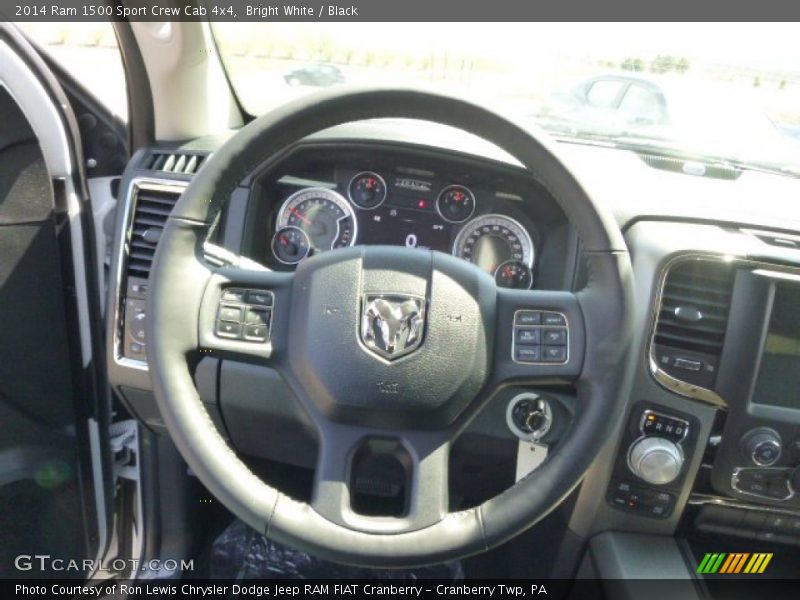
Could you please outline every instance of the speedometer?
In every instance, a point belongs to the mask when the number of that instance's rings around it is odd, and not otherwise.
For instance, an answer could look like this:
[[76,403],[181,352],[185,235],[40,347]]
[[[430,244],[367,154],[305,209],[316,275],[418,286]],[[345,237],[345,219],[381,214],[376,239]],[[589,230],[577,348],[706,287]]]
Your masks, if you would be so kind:
[[357,223],[351,204],[336,191],[324,188],[306,188],[293,194],[284,202],[277,217],[276,230],[288,227],[296,227],[307,235],[312,251],[320,252],[343,247],[352,246],[355,242],[357,231]]
[[530,236],[523,226],[515,220],[503,215],[491,214],[478,217],[467,223],[459,233],[454,243],[453,254],[478,266],[493,276],[500,265],[508,261],[520,262],[529,267],[533,267],[534,257],[534,247]]

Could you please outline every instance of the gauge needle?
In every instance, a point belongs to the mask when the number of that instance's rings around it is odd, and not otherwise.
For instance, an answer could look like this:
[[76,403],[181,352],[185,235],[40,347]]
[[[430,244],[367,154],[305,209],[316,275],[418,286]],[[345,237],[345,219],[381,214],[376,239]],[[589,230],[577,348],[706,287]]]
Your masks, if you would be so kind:
[[289,208],[290,212],[307,224],[311,224],[312,222],[304,215],[301,212],[294,208]]

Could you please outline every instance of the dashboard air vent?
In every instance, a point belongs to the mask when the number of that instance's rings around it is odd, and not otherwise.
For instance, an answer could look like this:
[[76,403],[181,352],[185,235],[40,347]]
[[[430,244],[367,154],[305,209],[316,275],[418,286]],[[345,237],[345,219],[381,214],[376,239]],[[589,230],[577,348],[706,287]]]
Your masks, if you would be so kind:
[[735,273],[734,266],[721,261],[711,260],[687,260],[672,267],[665,278],[654,338],[655,358],[659,368],[678,379],[710,389],[715,381],[717,367],[724,343]]
[[127,270],[128,276],[147,278],[150,270],[158,241],[169,214],[180,196],[177,192],[164,189],[153,189],[145,187],[138,187],[134,198],[135,206],[130,234],[130,239]]
[[800,249],[800,236],[780,233],[774,233],[766,231],[754,230],[743,230],[768,245],[788,249]]
[[732,180],[738,179],[743,170],[724,163],[719,163],[696,161],[647,153],[639,153],[640,158],[648,165],[653,168],[679,173],[710,178]]
[[145,168],[150,170],[171,173],[194,175],[207,157],[205,155],[181,153],[153,152],[145,161]]

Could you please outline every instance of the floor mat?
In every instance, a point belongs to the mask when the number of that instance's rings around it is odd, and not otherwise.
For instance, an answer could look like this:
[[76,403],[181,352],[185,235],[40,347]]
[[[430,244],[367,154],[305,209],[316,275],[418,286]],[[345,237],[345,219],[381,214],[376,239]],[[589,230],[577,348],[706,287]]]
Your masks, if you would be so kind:
[[258,533],[240,520],[236,520],[214,541],[210,565],[210,576],[215,579],[376,579],[411,581],[428,579],[463,580],[463,570],[460,562],[456,561],[433,566],[410,569],[372,569],[347,566],[323,560],[279,544]]

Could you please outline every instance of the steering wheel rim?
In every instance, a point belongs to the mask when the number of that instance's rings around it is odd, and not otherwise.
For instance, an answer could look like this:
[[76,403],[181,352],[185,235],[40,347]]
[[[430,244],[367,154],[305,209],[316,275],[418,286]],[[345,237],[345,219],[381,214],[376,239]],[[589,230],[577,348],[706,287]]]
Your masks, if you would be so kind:
[[[628,350],[632,321],[631,264],[621,232],[612,217],[594,203],[558,157],[556,148],[530,130],[472,103],[432,93],[400,89],[339,89],[305,97],[249,123],[213,154],[187,188],[168,219],[155,255],[148,297],[148,357],[155,396],[168,431],[189,466],[215,497],[249,525],[278,541],[331,560],[366,566],[407,566],[433,563],[481,552],[506,541],[541,519],[577,486],[611,430],[626,387],[622,370]],[[556,452],[538,469],[501,494],[472,509],[451,513],[438,507],[419,522],[379,526],[326,511],[318,488],[314,506],[293,500],[255,476],[221,436],[207,414],[195,388],[187,359],[200,351],[240,349],[234,345],[215,342],[208,334],[210,313],[219,301],[220,290],[228,283],[277,291],[274,312],[287,305],[294,283],[292,275],[210,266],[203,258],[203,245],[223,204],[240,182],[268,157],[275,161],[302,138],[335,125],[376,118],[411,118],[453,126],[490,141],[518,159],[555,198],[580,236],[589,271],[588,286],[578,293],[498,291],[498,307],[486,311],[488,318],[503,319],[520,307],[556,308],[570,318],[570,336],[576,335],[573,356],[563,370],[533,369],[538,377],[562,374],[575,383],[581,410]],[[339,265],[348,260],[380,260],[381,249],[351,248],[314,257],[305,278],[322,277],[324,258]],[[464,282],[463,288],[485,289],[485,281],[438,256],[430,259],[441,271]],[[439,485],[448,450],[446,445],[430,451],[435,458],[423,472],[418,487]],[[517,367],[493,364],[480,389],[520,377]],[[247,352],[265,360],[271,356],[271,344]],[[295,391],[305,396],[304,383],[287,370]],[[434,438],[421,436],[421,448]],[[333,430],[351,427],[337,422]]]

